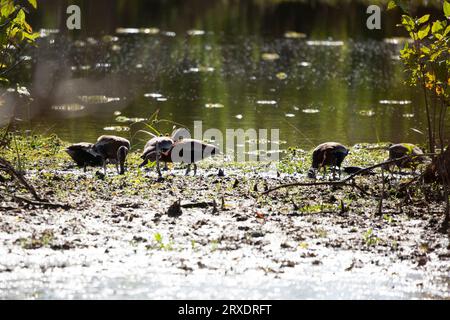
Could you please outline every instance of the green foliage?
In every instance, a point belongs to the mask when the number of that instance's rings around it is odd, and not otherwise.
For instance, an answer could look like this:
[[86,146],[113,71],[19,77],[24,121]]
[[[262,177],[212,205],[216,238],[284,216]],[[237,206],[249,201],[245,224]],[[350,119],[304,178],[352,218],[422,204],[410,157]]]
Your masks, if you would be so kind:
[[[449,45],[450,37],[450,27],[446,19],[430,21],[430,15],[427,14],[419,18],[414,18],[407,14],[403,14],[401,21],[401,25],[408,33],[412,41],[406,44],[403,50],[401,50],[401,58],[405,66],[405,70],[408,74],[408,84],[412,86],[420,86],[423,90],[424,94],[427,119],[428,135],[430,152],[434,152],[436,141],[436,136],[439,135],[442,148],[444,131],[443,128],[447,108],[449,104],[450,92],[450,49]],[[443,13],[445,17],[450,17],[450,4],[447,0],[443,2]]]
[[[20,53],[25,45],[34,43],[39,34],[33,32],[33,30],[26,20],[26,16],[27,8],[23,6],[24,1],[10,0],[0,0],[0,81],[8,82],[7,75],[17,64],[21,62],[20,57]],[[37,0],[27,0],[30,6],[36,9],[37,7]]]
[[369,228],[363,235],[363,239],[365,244],[368,246],[374,246],[378,244],[381,240],[381,239],[377,237],[374,233],[372,228]]

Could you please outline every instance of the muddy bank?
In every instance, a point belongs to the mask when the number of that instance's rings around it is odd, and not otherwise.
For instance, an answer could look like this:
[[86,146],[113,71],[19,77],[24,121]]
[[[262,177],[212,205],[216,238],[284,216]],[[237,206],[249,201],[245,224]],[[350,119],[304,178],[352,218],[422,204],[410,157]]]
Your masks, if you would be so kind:
[[[425,201],[418,190],[413,202],[406,204],[402,198],[392,194],[384,201],[382,216],[377,215],[378,201],[351,187],[316,187],[283,189],[263,196],[260,191],[284,183],[306,180],[304,173],[309,164],[309,153],[298,149],[278,164],[234,164],[217,159],[203,162],[197,176],[183,177],[184,169],[180,164],[164,174],[165,180],[159,183],[154,168],[138,169],[138,152],[133,152],[128,160],[128,172],[123,176],[117,176],[112,167],[104,179],[92,168],[86,173],[71,167],[70,159],[60,151],[63,143],[47,141],[53,148],[27,150],[23,160],[27,176],[43,196],[53,201],[70,204],[70,209],[54,209],[9,201],[8,191],[23,192],[10,180],[2,186],[0,204],[0,298],[255,298],[403,298],[450,298],[450,249],[448,236],[437,232],[442,216],[440,202]],[[354,165],[371,164],[383,156],[384,150],[373,145],[356,146],[346,162]],[[357,178],[365,192],[376,192],[379,187],[379,175]],[[174,216],[168,216],[168,208],[181,199],[181,210]],[[389,183],[393,187],[409,176],[393,176]],[[225,177],[218,176],[218,168],[224,169]]]

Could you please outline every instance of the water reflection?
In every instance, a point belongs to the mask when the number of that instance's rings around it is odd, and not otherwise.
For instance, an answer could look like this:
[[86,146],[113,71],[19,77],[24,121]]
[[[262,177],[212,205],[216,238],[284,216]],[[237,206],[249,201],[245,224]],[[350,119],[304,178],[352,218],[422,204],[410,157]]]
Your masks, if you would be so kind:
[[[334,6],[324,1],[314,5],[276,1],[250,1],[246,2],[196,1],[168,3],[156,1],[133,1],[133,5],[118,0],[108,2],[109,10],[104,10],[105,1],[81,1],[86,27],[78,34],[69,34],[57,22],[65,1],[46,1],[34,20],[35,24],[44,28],[38,48],[30,51],[32,70],[23,69],[17,77],[29,81],[34,101],[31,111],[32,125],[37,131],[52,128],[61,138],[73,141],[93,141],[106,130],[117,130],[122,135],[132,137],[143,126],[135,125],[125,131],[114,113],[119,112],[126,119],[148,118],[158,110],[160,119],[171,120],[157,126],[162,132],[170,132],[174,121],[192,129],[194,121],[203,120],[203,128],[244,128],[280,128],[280,138],[291,144],[309,148],[324,140],[337,140],[350,144],[359,142],[400,141],[423,142],[426,137],[409,128],[423,129],[425,122],[420,95],[404,86],[401,62],[393,59],[404,41],[391,26],[372,33],[364,27],[365,11],[360,1]],[[387,25],[399,18],[393,13],[384,20]],[[58,107],[57,111],[51,106],[77,106],[84,106],[74,113],[74,108]],[[101,11],[101,15],[92,18],[93,13]],[[352,23],[362,28],[349,28]],[[252,19],[243,19],[250,14]]]

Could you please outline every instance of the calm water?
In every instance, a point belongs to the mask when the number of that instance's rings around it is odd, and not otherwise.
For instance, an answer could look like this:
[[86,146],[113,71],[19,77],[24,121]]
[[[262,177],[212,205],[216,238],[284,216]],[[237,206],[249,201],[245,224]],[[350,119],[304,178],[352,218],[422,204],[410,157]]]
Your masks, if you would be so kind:
[[[16,73],[17,79],[26,83],[34,100],[29,108],[18,108],[22,127],[41,133],[54,133],[69,141],[94,141],[100,134],[110,133],[132,138],[138,148],[147,136],[137,131],[148,128],[142,123],[132,124],[133,120],[149,119],[158,109],[160,122],[152,124],[161,132],[170,132],[174,122],[193,128],[193,121],[203,121],[203,128],[234,129],[279,129],[283,149],[294,144],[307,148],[326,140],[337,140],[348,144],[383,141],[406,141],[422,143],[426,138],[416,130],[425,131],[422,96],[403,84],[404,76],[398,53],[403,44],[388,40],[400,34],[395,25],[398,19],[398,13],[383,14],[383,31],[371,31],[365,28],[365,6],[359,1],[351,1],[345,5],[333,6],[325,2],[291,3],[255,0],[242,2],[232,1],[78,1],[82,8],[82,30],[73,34],[64,29],[66,1],[45,1],[32,19],[33,25],[45,35],[28,54],[33,58]],[[122,28],[149,28],[144,30]]]

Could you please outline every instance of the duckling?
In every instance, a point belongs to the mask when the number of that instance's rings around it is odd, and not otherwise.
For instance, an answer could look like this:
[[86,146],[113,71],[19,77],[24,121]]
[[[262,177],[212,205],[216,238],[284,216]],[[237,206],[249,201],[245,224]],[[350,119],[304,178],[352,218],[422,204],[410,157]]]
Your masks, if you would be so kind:
[[100,154],[93,150],[94,144],[85,142],[74,144],[66,148],[65,150],[69,155],[76,163],[79,167],[83,167],[86,173],[86,166],[101,166],[103,162]]
[[314,179],[316,178],[316,174],[322,167],[324,170],[324,178],[326,174],[326,167],[330,165],[333,169],[333,180],[335,177],[335,167],[338,167],[339,179],[341,175],[341,165],[346,156],[348,155],[349,151],[345,146],[339,143],[335,142],[327,142],[321,144],[314,149],[312,156],[312,165],[308,172],[308,177]]
[[97,141],[93,147],[93,150],[101,156],[102,160],[102,166],[106,175],[106,167],[107,163],[116,164],[116,169],[119,174],[124,174],[125,170],[125,161],[129,151],[130,147],[130,142],[126,139],[121,137],[109,135],[101,135],[97,140]]
[[420,156],[418,157],[413,157],[401,160],[395,163],[398,167],[400,174],[402,168],[410,168],[415,171],[419,163],[426,161],[426,157],[419,157],[424,154],[422,150],[414,144],[406,143],[399,143],[397,144],[391,144],[389,147],[389,160],[399,159],[407,155],[412,156]]

